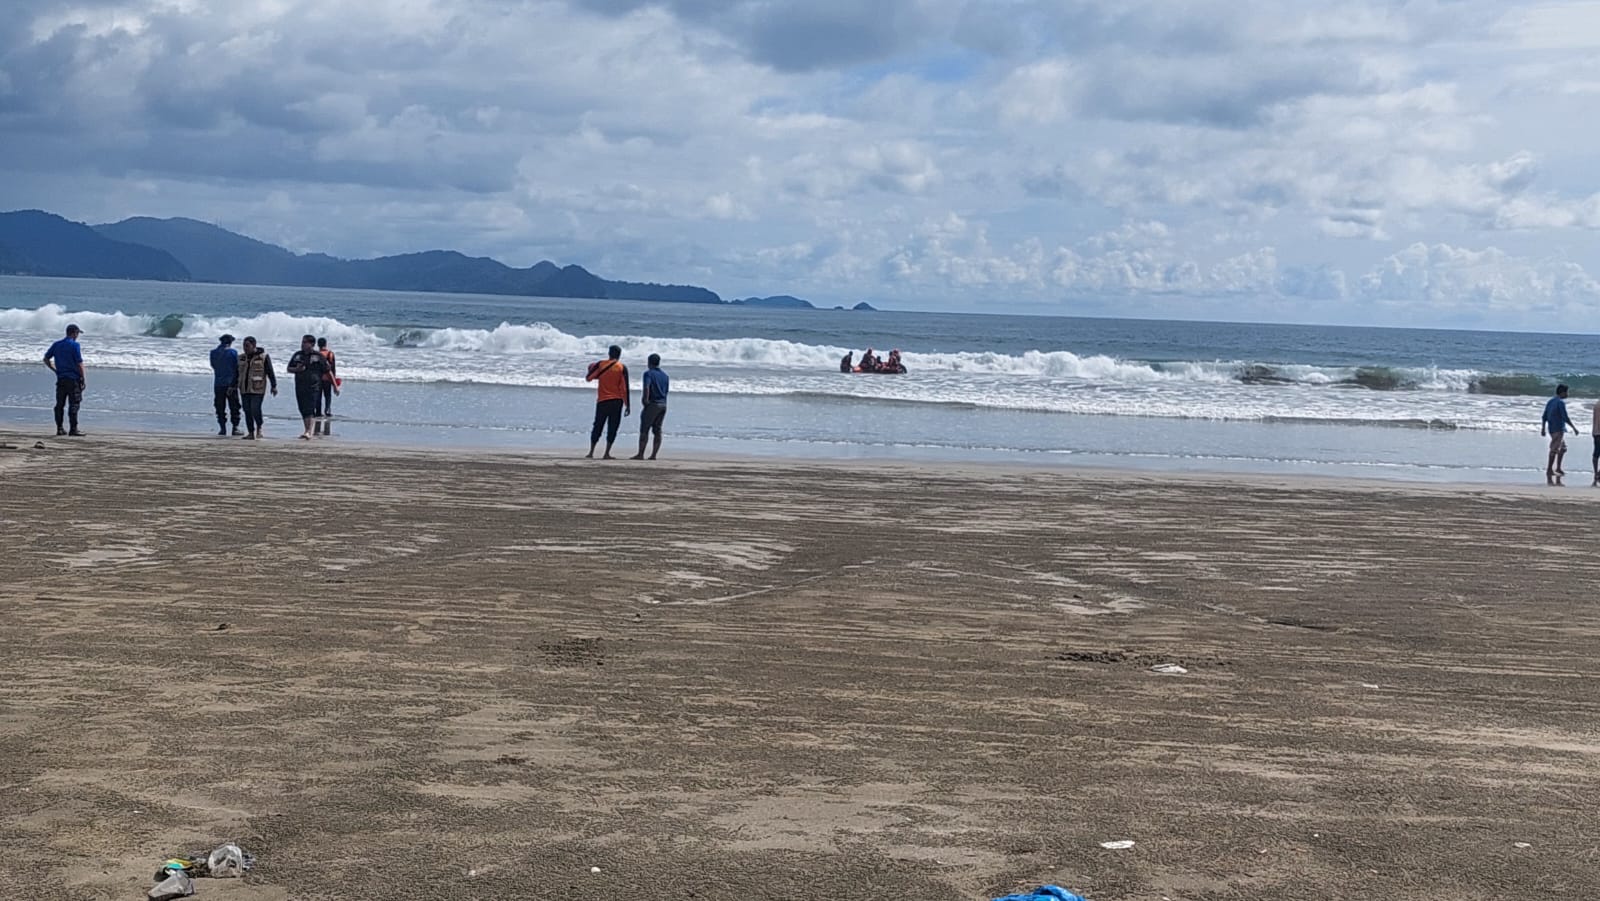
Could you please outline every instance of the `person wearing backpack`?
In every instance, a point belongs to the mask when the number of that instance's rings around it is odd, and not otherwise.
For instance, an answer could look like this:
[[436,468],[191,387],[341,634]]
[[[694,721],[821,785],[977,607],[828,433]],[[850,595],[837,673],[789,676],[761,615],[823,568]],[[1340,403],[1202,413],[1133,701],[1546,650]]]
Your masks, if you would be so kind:
[[267,391],[276,396],[278,392],[276,378],[270,356],[257,343],[256,339],[252,336],[243,340],[243,355],[239,363],[239,384],[247,430],[246,439],[258,439],[264,436],[262,405]]

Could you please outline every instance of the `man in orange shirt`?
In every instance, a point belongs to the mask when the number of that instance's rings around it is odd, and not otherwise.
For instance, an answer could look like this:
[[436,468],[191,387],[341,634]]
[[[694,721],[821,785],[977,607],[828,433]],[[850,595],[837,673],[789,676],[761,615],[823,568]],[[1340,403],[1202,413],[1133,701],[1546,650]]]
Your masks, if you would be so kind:
[[597,361],[588,367],[586,381],[598,381],[597,402],[589,453],[585,456],[592,459],[602,431],[606,432],[606,446],[603,459],[614,459],[611,450],[620,426],[621,418],[631,413],[631,408],[628,373],[626,368],[620,361],[622,351],[620,346],[613,345],[609,348],[608,359]]

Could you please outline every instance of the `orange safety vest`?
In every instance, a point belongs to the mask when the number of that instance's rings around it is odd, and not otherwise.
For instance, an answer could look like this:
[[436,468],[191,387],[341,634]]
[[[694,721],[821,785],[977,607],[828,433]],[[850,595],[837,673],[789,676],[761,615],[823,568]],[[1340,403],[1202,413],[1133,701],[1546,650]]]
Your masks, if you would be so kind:
[[598,381],[597,401],[602,402],[610,400],[625,400],[628,392],[628,377],[626,367],[618,361],[607,359],[591,364],[585,381]]

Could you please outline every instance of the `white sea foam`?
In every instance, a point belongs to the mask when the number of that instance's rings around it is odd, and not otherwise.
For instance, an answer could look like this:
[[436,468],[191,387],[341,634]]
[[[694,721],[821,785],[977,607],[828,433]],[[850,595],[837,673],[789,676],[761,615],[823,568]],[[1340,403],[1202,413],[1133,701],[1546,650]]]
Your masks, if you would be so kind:
[[[502,323],[492,329],[368,326],[280,311],[244,316],[160,316],[74,311],[53,304],[35,309],[0,309],[0,362],[36,363],[44,346],[73,321],[84,328],[91,367],[199,374],[209,371],[206,354],[219,334],[255,335],[282,364],[304,333],[327,337],[340,354],[341,374],[348,379],[395,382],[455,382],[546,388],[583,388],[582,364],[617,343],[631,362],[659,352],[674,372],[674,391],[685,394],[764,395],[875,403],[934,403],[1000,410],[1175,418],[1296,422],[1366,422],[1420,427],[1437,422],[1464,428],[1525,428],[1525,398],[1468,394],[1483,374],[1470,370],[1412,369],[1360,371],[1352,367],[1254,363],[1238,360],[1148,362],[1056,349],[1017,353],[905,351],[908,376],[843,376],[836,369],[845,347],[757,337],[710,338],[571,334],[545,322]],[[1360,380],[1412,390],[1362,390],[1347,386]],[[1290,384],[1245,384],[1240,378],[1248,372]]]

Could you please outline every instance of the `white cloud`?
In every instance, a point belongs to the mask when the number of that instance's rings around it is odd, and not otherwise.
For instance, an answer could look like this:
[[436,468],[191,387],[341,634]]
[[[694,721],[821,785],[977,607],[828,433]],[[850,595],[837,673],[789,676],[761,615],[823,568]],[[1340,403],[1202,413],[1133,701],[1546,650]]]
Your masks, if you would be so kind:
[[[1585,149],[1600,139],[1591,117],[1597,4],[1444,0],[1197,0],[1007,0],[353,0],[345,5],[283,0],[13,0],[0,34],[0,207],[40,206],[96,222],[136,214],[194,216],[303,248],[352,255],[449,246],[522,264],[546,257],[625,277],[706,283],[723,294],[804,293],[825,302],[866,297],[952,306],[1067,302],[1076,295],[1149,296],[1176,314],[1194,297],[1259,295],[1292,317],[1307,303],[1331,315],[1361,317],[1368,302],[1455,304],[1454,297],[1480,297],[1492,315],[1584,297],[1582,273],[1600,266],[1600,206]],[[1540,262],[1543,245],[1567,247],[1571,262]]]
[[1442,310],[1468,308],[1478,312],[1521,312],[1572,307],[1600,310],[1600,284],[1576,263],[1556,258],[1534,260],[1514,257],[1492,246],[1478,251],[1442,244],[1429,245],[1417,243],[1391,255],[1361,277],[1358,290],[1369,300],[1401,301]]

